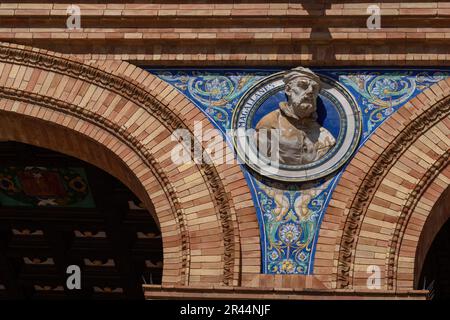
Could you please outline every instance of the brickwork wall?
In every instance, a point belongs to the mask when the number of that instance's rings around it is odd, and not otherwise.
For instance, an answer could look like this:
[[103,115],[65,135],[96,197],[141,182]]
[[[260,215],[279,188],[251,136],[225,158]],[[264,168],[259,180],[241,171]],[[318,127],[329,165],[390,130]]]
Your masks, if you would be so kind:
[[[14,3],[8,1],[0,4],[0,41],[6,42],[0,46],[0,139],[11,139],[38,145],[69,154],[98,165],[123,181],[146,203],[153,202],[162,231],[164,250],[164,285],[197,285],[212,288],[217,285],[303,290],[344,288],[351,290],[365,288],[367,265],[376,264],[382,268],[384,290],[409,290],[413,288],[414,256],[420,232],[435,203],[449,181],[447,158],[450,123],[447,117],[433,123],[413,141],[407,140],[395,160],[380,175],[375,187],[363,189],[365,178],[390,151],[389,145],[429,109],[447,99],[450,83],[444,81],[421,94],[382,125],[353,159],[335,191],[322,225],[316,255],[315,276],[260,275],[259,228],[248,188],[238,165],[218,165],[208,168],[192,165],[176,166],[169,159],[173,145],[170,135],[174,128],[146,110],[148,100],[192,131],[194,120],[202,120],[207,128],[214,129],[199,110],[172,87],[132,64],[154,66],[291,66],[302,65],[325,66],[449,66],[450,1],[404,2],[380,1],[382,30],[367,30],[366,25],[368,3],[357,1],[303,1],[299,3],[255,1],[224,1],[212,4],[194,0],[191,4],[158,2],[148,4],[117,1],[112,4],[102,1],[80,4],[82,30],[65,29],[67,1]],[[363,212],[353,221],[360,196],[368,197]],[[211,187],[211,176],[219,177]]]
[[[170,283],[227,284],[238,285],[242,276],[259,273],[260,260],[258,226],[250,195],[243,176],[236,164],[219,165],[212,170],[196,165],[176,165],[171,161],[170,153],[177,141],[171,141],[170,134],[177,127],[169,127],[161,110],[168,110],[181,118],[180,123],[192,131],[194,120],[207,122],[202,113],[170,86],[141,69],[124,62],[109,64],[105,72],[100,66],[83,64],[61,55],[43,52],[35,49],[2,45],[0,63],[0,90],[2,114],[14,115],[19,123],[12,130],[6,115],[2,120],[7,123],[1,129],[3,137],[39,145],[71,154],[100,166],[119,178],[144,199],[150,199],[154,205],[162,233],[164,250],[164,266],[163,283]],[[137,98],[140,89],[146,96],[161,105],[151,113]],[[89,141],[95,141],[101,150],[107,150],[113,157],[105,155],[103,160]],[[221,208],[217,198],[226,200],[225,207],[227,216],[217,210]],[[19,119],[27,117],[39,120],[22,124]],[[55,124],[65,129],[60,133],[56,132]],[[224,276],[226,262],[232,267]],[[72,134],[76,136],[73,141],[64,139]],[[224,153],[230,152],[225,144]],[[121,165],[113,163],[118,158]]]
[[54,2],[0,3],[0,41],[19,43],[75,55],[85,60],[99,60],[112,59],[132,61],[138,64],[170,66],[193,65],[289,66],[298,64],[319,66],[384,65],[448,65],[450,54],[447,43],[450,33],[450,2],[444,1],[403,2],[380,1],[381,17],[381,30],[368,30],[366,24],[368,16],[367,9],[374,2],[354,1],[303,1],[294,3],[285,1],[223,1],[217,2],[193,1],[189,4],[174,1],[167,3],[160,1],[149,3],[130,3],[126,1],[91,3],[78,3],[81,10],[81,30],[67,30],[66,25],[68,2]]

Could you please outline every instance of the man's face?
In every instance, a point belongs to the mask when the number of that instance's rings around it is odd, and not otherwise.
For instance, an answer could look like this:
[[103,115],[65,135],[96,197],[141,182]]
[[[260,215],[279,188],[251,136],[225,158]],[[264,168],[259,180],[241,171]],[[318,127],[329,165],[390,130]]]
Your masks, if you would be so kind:
[[312,79],[299,77],[295,82],[286,87],[286,92],[288,99],[288,103],[294,107],[294,111],[297,116],[301,118],[308,117],[316,111],[316,99],[320,88],[318,83]]

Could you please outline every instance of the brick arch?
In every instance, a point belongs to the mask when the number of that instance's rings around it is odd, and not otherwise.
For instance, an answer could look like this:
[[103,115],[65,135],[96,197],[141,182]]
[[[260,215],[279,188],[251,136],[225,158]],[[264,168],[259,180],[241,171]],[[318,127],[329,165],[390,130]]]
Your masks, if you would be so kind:
[[[408,196],[397,220],[393,235],[389,245],[389,251],[386,266],[387,270],[386,279],[388,289],[413,289],[414,286],[416,261],[422,263],[416,259],[421,245],[420,237],[424,240],[432,236],[431,232],[424,228],[426,220],[437,213],[433,213],[433,207],[438,206],[438,200],[450,182],[450,144],[448,144],[445,152],[435,161],[427,169]],[[437,224],[432,226],[440,229],[443,224],[439,227]]]
[[[27,142],[70,154],[96,165],[120,179],[148,205],[152,201],[161,228],[164,250],[163,284],[239,285],[243,277],[259,273],[260,256],[259,243],[259,229],[249,190],[238,165],[210,163],[175,165],[169,157],[176,142],[171,140],[171,133],[178,128],[193,131],[194,121],[202,121],[207,129],[214,129],[201,112],[171,86],[143,70],[126,62],[97,64],[80,62],[68,56],[17,45],[0,43],[0,112],[6,129],[8,123],[17,123],[21,131],[15,130],[13,136],[3,129],[0,138]],[[230,153],[229,148],[224,144],[224,154]],[[97,150],[105,159],[97,159]],[[51,137],[48,132],[59,132]],[[215,130],[212,134],[218,136],[219,132]],[[206,148],[206,141],[201,149]]]
[[450,80],[446,79],[439,82],[414,98],[383,123],[357,153],[345,170],[334,192],[320,229],[315,264],[315,275],[331,288],[367,289],[367,268],[370,264],[379,266],[382,274],[382,289],[413,289],[414,265],[414,256],[423,222],[418,222],[428,215],[432,205],[439,195],[435,186],[445,184],[443,178],[447,173],[448,156],[450,136],[450,97],[449,92]]

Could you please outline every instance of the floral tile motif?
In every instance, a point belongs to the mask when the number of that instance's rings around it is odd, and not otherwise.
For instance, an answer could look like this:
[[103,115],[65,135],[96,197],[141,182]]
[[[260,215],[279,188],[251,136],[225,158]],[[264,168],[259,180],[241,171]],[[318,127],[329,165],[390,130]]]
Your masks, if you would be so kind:
[[298,273],[304,274],[308,272],[313,242],[319,221],[321,212],[324,208],[325,200],[328,193],[327,188],[331,181],[323,179],[311,183],[295,184],[288,185],[261,180],[256,180],[256,190],[260,212],[262,216],[266,243],[264,272],[289,274]]
[[[334,189],[345,167],[330,177],[316,181],[298,184],[273,182],[256,175],[245,167],[241,166],[252,194],[260,226],[262,261],[261,269],[263,273],[300,274],[313,274],[314,254],[321,222]],[[337,80],[352,94],[362,112],[363,122],[362,136],[359,147],[363,144],[382,122],[422,91],[450,75],[450,71],[443,69],[376,70],[312,69],[317,73]],[[231,115],[239,100],[248,89],[263,78],[281,70],[258,70],[250,69],[228,70],[176,70],[160,69],[149,71],[175,87],[195,104],[224,135],[226,130],[230,128]]]
[[429,70],[408,70],[401,71],[397,70],[377,71],[364,70],[362,71],[330,71],[326,73],[341,82],[354,96],[363,113],[364,122],[363,125],[363,141],[365,141],[376,128],[394,112],[403,105],[425,89],[438,82],[446,78],[450,73],[449,71]]
[[230,128],[231,114],[239,99],[253,84],[270,74],[270,72],[264,71],[216,71],[212,70],[204,71],[173,71],[161,70],[155,72],[158,77],[167,82],[173,85],[204,111],[217,127],[223,131]]

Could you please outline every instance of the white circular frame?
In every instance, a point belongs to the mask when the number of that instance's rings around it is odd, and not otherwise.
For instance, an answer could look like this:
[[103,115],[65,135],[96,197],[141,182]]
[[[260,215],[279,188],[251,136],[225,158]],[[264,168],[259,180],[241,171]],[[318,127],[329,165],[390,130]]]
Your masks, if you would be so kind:
[[[270,76],[260,81],[239,100],[237,107],[233,112],[232,123],[234,131],[233,137],[233,141],[239,160],[246,164],[252,169],[262,175],[276,180],[288,182],[300,182],[314,180],[328,175],[340,168],[349,159],[356,149],[361,135],[361,113],[354,99],[349,92],[336,81],[330,78],[324,76],[320,76],[322,84],[320,94],[326,97],[332,97],[338,101],[337,108],[343,108],[338,113],[344,115],[344,119],[341,119],[340,132],[336,144],[325,156],[326,161],[319,160],[309,164],[292,166],[288,165],[281,165],[283,168],[273,163],[267,158],[258,153],[249,140],[247,129],[252,129],[246,127],[248,117],[257,102],[274,92],[284,88],[284,83],[282,79],[284,72],[280,72]],[[345,132],[342,134],[342,124],[344,124]]]

